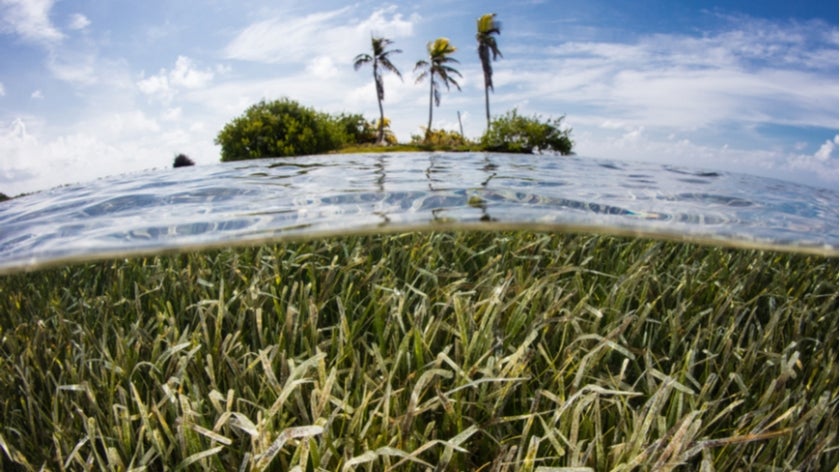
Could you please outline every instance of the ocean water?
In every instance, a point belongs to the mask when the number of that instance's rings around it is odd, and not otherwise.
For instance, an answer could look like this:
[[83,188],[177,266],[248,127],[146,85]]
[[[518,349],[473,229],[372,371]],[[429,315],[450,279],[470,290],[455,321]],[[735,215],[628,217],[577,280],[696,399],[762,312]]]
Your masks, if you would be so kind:
[[103,179],[82,185],[71,185],[0,203],[0,273],[10,273],[72,262],[198,249],[347,234],[439,229],[519,229],[539,231],[588,232],[679,240],[718,245],[778,250],[834,256],[838,255],[838,193],[834,190],[815,188],[760,177],[684,167],[573,157],[471,153],[439,153],[435,152],[312,156],[256,160],[144,172]]
[[[261,160],[144,172],[59,188],[0,203],[0,364],[7,375],[0,376],[0,469],[98,467],[163,469],[196,463],[211,469],[256,470],[270,443],[275,469],[291,469],[295,458],[319,457],[319,469],[337,470],[369,456],[378,441],[431,463],[449,457],[466,469],[521,466],[526,452],[539,465],[595,470],[683,462],[686,468],[826,470],[836,465],[838,424],[837,313],[838,192],[713,170],[568,157],[489,154],[405,153],[319,156]],[[300,427],[318,431],[311,441],[277,443]],[[401,435],[433,447],[387,439]],[[331,398],[316,409],[306,398]],[[645,238],[703,244],[658,244]],[[278,385],[293,385],[286,403]],[[565,441],[558,455],[549,436]],[[202,251],[237,246],[256,246],[240,250]],[[466,233],[462,229],[487,229],[491,234]],[[638,440],[641,456],[629,451]],[[542,231],[573,234],[548,237]]]

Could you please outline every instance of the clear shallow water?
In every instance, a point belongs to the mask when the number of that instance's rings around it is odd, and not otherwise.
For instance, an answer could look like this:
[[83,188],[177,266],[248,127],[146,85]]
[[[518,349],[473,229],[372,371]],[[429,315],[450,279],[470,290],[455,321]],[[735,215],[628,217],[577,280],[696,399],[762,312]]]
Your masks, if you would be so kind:
[[0,274],[75,261],[262,242],[290,238],[308,238],[331,234],[461,228],[590,231],[695,241],[728,246],[742,246],[831,255],[838,253],[838,192],[750,176],[662,165],[563,157],[474,153],[395,153],[315,156],[258,160],[146,172],[64,187],[0,204]]

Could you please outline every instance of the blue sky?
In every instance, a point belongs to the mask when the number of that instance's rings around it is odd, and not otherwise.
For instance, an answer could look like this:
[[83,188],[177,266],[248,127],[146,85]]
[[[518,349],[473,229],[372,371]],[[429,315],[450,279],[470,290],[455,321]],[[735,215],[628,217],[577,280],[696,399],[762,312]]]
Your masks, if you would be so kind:
[[595,0],[547,1],[479,1],[423,0],[407,3],[316,1],[196,0],[130,2],[121,0],[0,0],[0,192],[10,195],[146,169],[170,167],[176,153],[186,153],[200,165],[217,163],[220,149],[212,143],[222,126],[258,100],[287,97],[322,111],[362,113],[371,120],[379,115],[370,70],[353,71],[352,58],[370,48],[370,34],[388,36],[403,53],[392,58],[405,80],[386,75],[384,108],[399,139],[406,141],[427,122],[428,84],[415,84],[413,64],[424,57],[427,42],[444,35],[457,47],[462,92],[452,89],[434,111],[434,127],[457,130],[460,111],[466,136],[476,138],[484,131],[482,79],[474,39],[476,18],[494,11],[504,26],[498,40],[503,57],[493,64],[495,93],[490,96],[493,115],[515,108],[524,115],[565,116],[579,156],[642,161],[748,173],[836,189],[838,182],[838,4],[831,1],[695,1],[652,0],[629,2]]

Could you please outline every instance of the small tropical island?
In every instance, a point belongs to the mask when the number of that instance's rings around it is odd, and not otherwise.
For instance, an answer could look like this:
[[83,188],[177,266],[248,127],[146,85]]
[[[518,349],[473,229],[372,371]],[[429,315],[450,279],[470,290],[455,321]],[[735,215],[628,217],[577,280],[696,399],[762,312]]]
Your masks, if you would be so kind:
[[462,76],[455,66],[459,61],[451,56],[457,49],[447,38],[441,37],[427,43],[426,57],[415,64],[416,83],[429,82],[429,119],[421,134],[412,136],[409,143],[399,143],[391,130],[391,123],[384,113],[385,90],[382,71],[393,73],[402,79],[402,73],[391,63],[391,56],[403,52],[398,49],[388,49],[394,42],[387,38],[371,36],[371,52],[358,54],[352,62],[356,71],[370,65],[373,75],[380,118],[368,121],[360,114],[351,113],[331,114],[320,112],[287,98],[269,101],[262,100],[224,126],[215,139],[215,143],[221,146],[221,161],[331,153],[434,151],[488,151],[492,152],[572,154],[574,144],[570,136],[571,130],[562,126],[565,116],[554,118],[521,115],[514,109],[492,119],[490,112],[489,93],[494,90],[492,62],[501,57],[496,37],[501,33],[501,24],[492,13],[478,18],[476,35],[479,59],[482,65],[487,129],[477,141],[469,140],[460,132],[432,128],[434,108],[440,105],[443,89],[460,88],[457,78]]

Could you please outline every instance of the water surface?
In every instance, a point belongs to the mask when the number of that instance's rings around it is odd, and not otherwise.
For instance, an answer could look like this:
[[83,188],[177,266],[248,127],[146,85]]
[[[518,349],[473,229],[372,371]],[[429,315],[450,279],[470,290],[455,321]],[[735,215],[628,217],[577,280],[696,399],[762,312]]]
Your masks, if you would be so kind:
[[0,274],[69,262],[204,248],[357,233],[439,229],[521,229],[559,231],[590,231],[829,255],[838,254],[838,192],[752,176],[682,167],[570,157],[474,153],[391,153],[311,156],[257,160],[145,172],[54,189],[0,204]]

